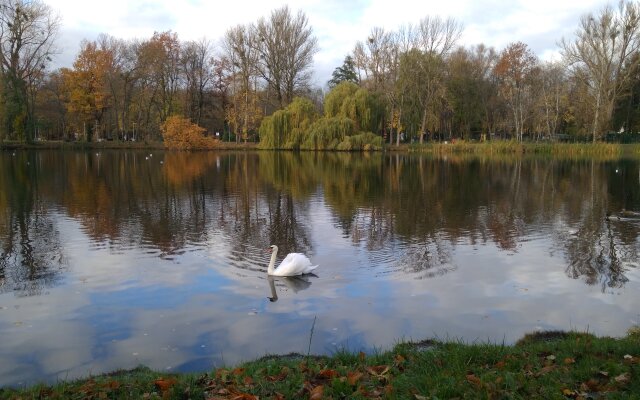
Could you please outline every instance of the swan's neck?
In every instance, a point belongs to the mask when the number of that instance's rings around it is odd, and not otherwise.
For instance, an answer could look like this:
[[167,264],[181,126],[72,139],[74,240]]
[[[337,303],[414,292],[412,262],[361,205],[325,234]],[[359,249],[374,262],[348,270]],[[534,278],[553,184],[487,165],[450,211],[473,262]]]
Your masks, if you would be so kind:
[[278,250],[279,249],[275,246],[274,246],[271,257],[270,262],[268,268],[268,273],[269,275],[273,274],[275,267],[274,268]]

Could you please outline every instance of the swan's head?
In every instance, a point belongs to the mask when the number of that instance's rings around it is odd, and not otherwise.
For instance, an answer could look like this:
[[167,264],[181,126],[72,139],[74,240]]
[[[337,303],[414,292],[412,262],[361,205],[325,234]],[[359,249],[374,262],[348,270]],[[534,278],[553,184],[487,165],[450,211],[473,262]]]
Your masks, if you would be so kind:
[[269,248],[266,249],[267,252],[276,252],[278,251],[278,247],[275,245],[270,245]]

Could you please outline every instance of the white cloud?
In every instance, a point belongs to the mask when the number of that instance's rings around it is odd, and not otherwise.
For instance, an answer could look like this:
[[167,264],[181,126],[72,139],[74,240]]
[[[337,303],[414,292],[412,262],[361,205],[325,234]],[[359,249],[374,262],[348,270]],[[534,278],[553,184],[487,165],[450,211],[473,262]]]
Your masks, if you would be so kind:
[[[465,25],[462,41],[465,46],[482,43],[499,49],[514,41],[524,41],[543,59],[557,51],[556,43],[564,36],[569,36],[575,31],[580,16],[587,12],[596,11],[607,3],[603,0],[569,1],[550,0],[506,2],[499,0],[437,2],[433,1],[417,2],[410,0],[359,0],[346,2],[335,0],[299,0],[288,4],[293,11],[302,10],[307,15],[319,41],[320,50],[315,59],[315,80],[317,85],[324,85],[334,68],[341,64],[345,55],[351,51],[357,41],[365,38],[372,28],[378,26],[393,30],[404,24],[414,24],[427,15],[456,18]],[[123,38],[143,38],[151,36],[154,31],[174,30],[183,40],[197,40],[205,36],[216,43],[230,27],[255,21],[283,5],[281,0],[214,2],[199,0],[178,2],[167,0],[114,0],[107,2],[80,2],[72,0],[52,0],[48,2],[63,18],[61,45],[62,52],[56,61],[56,66],[69,66],[78,50],[80,39],[94,39],[100,32]]]

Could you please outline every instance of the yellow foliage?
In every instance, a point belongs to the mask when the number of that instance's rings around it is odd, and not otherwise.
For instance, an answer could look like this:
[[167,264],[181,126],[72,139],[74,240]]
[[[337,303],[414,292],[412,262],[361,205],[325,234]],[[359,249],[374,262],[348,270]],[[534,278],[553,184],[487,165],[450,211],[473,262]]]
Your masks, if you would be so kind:
[[164,142],[164,146],[169,149],[185,150],[196,149],[211,149],[218,146],[219,140],[209,137],[204,136],[205,129],[193,123],[187,118],[179,116],[170,116],[161,127]]

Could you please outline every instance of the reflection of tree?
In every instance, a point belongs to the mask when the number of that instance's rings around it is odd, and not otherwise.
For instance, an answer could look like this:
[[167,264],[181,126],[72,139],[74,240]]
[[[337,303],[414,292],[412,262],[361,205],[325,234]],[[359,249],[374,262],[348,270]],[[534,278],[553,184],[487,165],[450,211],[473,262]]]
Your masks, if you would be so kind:
[[[4,188],[0,201],[0,207],[3,211],[0,215],[0,292],[13,291],[20,295],[36,295],[57,282],[60,271],[66,267],[66,261],[63,252],[59,233],[55,225],[56,221],[41,202],[38,183],[41,174],[46,175],[48,171],[42,170],[34,158],[21,153],[18,157],[0,157],[0,187]],[[44,179],[52,177],[44,175]]]
[[312,204],[319,195],[331,214],[333,223],[353,246],[364,246],[374,261],[419,277],[437,276],[454,268],[451,264],[453,250],[458,243],[492,243],[501,250],[516,251],[528,235],[551,231],[557,248],[567,257],[567,274],[573,278],[583,277],[588,284],[602,283],[603,287],[620,287],[626,282],[624,266],[636,259],[640,223],[603,218],[608,210],[632,209],[640,195],[637,163],[623,162],[610,165],[598,162],[548,160],[532,158],[506,158],[492,159],[457,157],[437,158],[399,154],[241,152],[237,153],[192,152],[184,153],[104,151],[99,154],[82,152],[42,152],[0,157],[0,242],[2,253],[0,267],[5,286],[54,277],[64,260],[55,218],[48,210],[56,209],[79,223],[91,242],[114,250],[144,247],[160,257],[171,257],[190,248],[222,244],[236,273],[263,272],[267,258],[259,250],[276,243],[283,252],[311,252]]
[[394,264],[398,269],[406,273],[414,275],[418,279],[432,278],[443,275],[458,268],[453,264],[451,259],[452,245],[451,243],[438,237],[429,237],[422,243],[414,243],[404,249],[402,257]]
[[595,163],[586,163],[574,171],[574,178],[570,183],[571,193],[566,193],[566,199],[571,200],[572,206],[567,208],[567,221],[556,232],[556,241],[560,247],[564,249],[568,264],[566,270],[567,275],[574,279],[583,278],[588,285],[600,285],[603,292],[608,288],[621,288],[628,280],[624,274],[625,270],[624,263],[637,260],[637,243],[638,231],[634,224],[621,223],[614,218],[610,219],[606,218],[609,199],[607,192],[612,181],[606,176],[610,173],[610,168],[596,168]]

